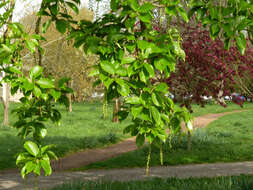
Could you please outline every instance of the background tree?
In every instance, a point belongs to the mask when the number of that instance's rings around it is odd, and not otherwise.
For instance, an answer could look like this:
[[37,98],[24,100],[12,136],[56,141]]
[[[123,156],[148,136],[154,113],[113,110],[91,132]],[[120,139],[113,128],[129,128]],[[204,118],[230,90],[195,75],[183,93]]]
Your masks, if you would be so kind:
[[[66,35],[62,36],[56,29],[55,25],[53,24],[47,29],[47,33],[41,34],[48,40],[45,42],[41,42],[44,51],[41,63],[44,69],[44,72],[48,75],[54,76],[57,79],[63,77],[63,76],[71,78],[70,87],[74,89],[73,100],[78,101],[88,100],[94,90],[100,90],[98,89],[94,89],[92,85],[96,79],[88,76],[89,75],[90,67],[95,64],[98,59],[94,56],[87,56],[82,53],[79,49],[74,48],[72,42],[66,40]],[[27,31],[34,32],[35,25],[36,15],[35,13],[25,16],[21,21],[26,27]],[[84,19],[88,20],[92,20],[93,16],[92,12],[88,11],[87,9],[83,8],[80,12],[78,16],[70,12],[76,20]],[[27,54],[24,59],[28,67],[34,64],[35,59],[33,55]],[[46,18],[42,18],[41,25],[47,21]]]
[[203,106],[206,101],[204,97],[211,97],[224,106],[226,106],[224,99],[225,96],[230,96],[236,89],[236,84],[240,83],[244,86],[242,82],[240,82],[242,77],[246,78],[246,70],[251,71],[253,64],[253,51],[249,46],[245,51],[245,55],[240,55],[240,53],[236,47],[231,47],[227,50],[223,49],[224,45],[222,40],[218,38],[214,40],[211,39],[208,31],[204,29],[200,24],[193,26],[185,25],[181,25],[183,41],[182,45],[186,54],[186,58],[185,62],[179,61],[174,72],[167,81],[170,87],[170,92],[174,95],[176,100],[180,102],[190,110],[191,110],[191,103],[195,102]]

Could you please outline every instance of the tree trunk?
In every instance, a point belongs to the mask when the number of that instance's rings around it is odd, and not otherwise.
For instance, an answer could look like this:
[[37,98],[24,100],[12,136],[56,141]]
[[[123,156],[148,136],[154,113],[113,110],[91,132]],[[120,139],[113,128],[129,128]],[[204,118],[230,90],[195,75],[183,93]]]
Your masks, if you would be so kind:
[[188,140],[187,149],[189,153],[191,150],[191,132],[189,130],[187,133],[188,137]]
[[[9,85],[6,83],[4,83],[3,86],[3,96],[4,112],[4,121],[3,123],[4,125],[8,125],[8,122],[9,118],[8,120],[9,108]],[[6,29],[3,33],[3,42],[6,43],[6,41],[10,32],[11,27],[7,25]],[[11,0],[7,5],[8,5],[8,10],[14,9],[16,1],[15,0]],[[6,23],[9,24],[12,22],[13,14],[13,12],[10,13],[12,14],[10,14],[8,19]]]
[[113,117],[112,121],[116,123],[120,122],[119,121],[118,113],[120,110],[120,103],[119,98],[116,98],[115,101],[113,112]]
[[68,112],[72,112],[73,111],[72,108],[72,94],[68,94],[69,103]]
[[[68,111],[71,112],[72,112],[72,93],[70,93],[67,95],[69,100],[69,104]],[[74,87],[73,86],[73,80],[71,80],[70,84],[70,88]]]
[[3,97],[4,113],[4,119],[3,124],[7,126],[9,122],[9,116],[8,118],[9,114],[9,85],[6,83],[4,83],[3,86]]

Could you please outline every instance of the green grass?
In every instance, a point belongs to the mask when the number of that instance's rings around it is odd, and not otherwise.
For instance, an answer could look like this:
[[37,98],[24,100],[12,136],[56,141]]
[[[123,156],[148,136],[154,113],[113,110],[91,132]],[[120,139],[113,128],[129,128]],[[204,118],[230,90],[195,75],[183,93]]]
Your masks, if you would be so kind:
[[[245,111],[247,112],[235,113],[224,116],[213,122],[205,129],[196,129],[192,136],[192,152],[187,152],[187,139],[186,135],[180,136],[174,136],[172,139],[172,150],[169,146],[167,141],[163,148],[164,152],[164,165],[176,165],[181,164],[202,163],[227,162],[240,161],[253,160],[253,111]],[[146,156],[149,148],[146,146],[135,151],[129,152],[103,162],[94,163],[80,169],[102,168],[106,169],[113,168],[136,167],[145,167],[146,161]],[[159,154],[159,150],[156,146],[152,146],[152,152],[150,165],[155,166],[160,164]]]
[[121,182],[99,181],[86,181],[88,182],[81,181],[77,181],[52,188],[51,190],[110,190],[253,190],[253,176],[251,175],[245,176],[247,175],[241,175],[239,176],[226,177],[206,178],[195,178],[181,179],[173,178],[163,179],[159,178],[149,179],[141,181]]
[[[112,123],[111,120],[112,110],[110,105],[109,110],[108,116],[106,120],[102,119],[102,105],[99,101],[94,103],[77,103],[73,105],[73,113],[66,112],[66,108],[58,106],[63,112],[62,116],[61,125],[59,127],[52,123],[48,123],[48,134],[45,140],[45,144],[54,144],[57,146],[54,150],[57,155],[60,156],[85,149],[90,148],[98,147],[102,147],[110,144],[115,143],[129,136],[123,135],[122,131],[129,121],[129,120],[118,124]],[[5,126],[0,126],[0,170],[11,168],[15,168],[15,156],[18,152],[22,151],[21,141],[19,137],[17,137],[17,130],[13,128]],[[10,125],[13,125],[15,118],[11,113],[10,121]],[[11,104],[11,107],[14,108],[18,104]],[[2,110],[0,110],[0,117],[2,117]]]
[[[54,144],[57,146],[54,150],[58,156],[61,156],[85,149],[105,146],[119,141],[129,136],[122,134],[124,127],[128,125],[129,119],[123,123],[117,124],[111,122],[112,109],[112,105],[109,106],[108,112],[108,116],[106,120],[102,120],[102,102],[89,103],[86,102],[82,103],[77,103],[73,104],[73,113],[67,113],[65,108],[59,107],[63,113],[60,127],[48,122],[49,131],[48,129],[48,135],[45,140],[45,144]],[[17,137],[17,130],[6,126],[0,126],[0,170],[2,170],[15,167],[15,155],[22,150],[21,141],[19,137]],[[203,115],[209,113],[225,112],[238,109],[242,109],[237,105],[233,104],[229,104],[227,108],[224,108],[218,105],[207,105],[204,109],[196,105],[193,106],[195,112],[194,115]],[[16,119],[14,115],[10,113],[10,127]],[[253,104],[247,103],[244,109],[253,108]],[[3,109],[0,105],[0,118],[3,118]],[[14,103],[10,105],[12,109],[19,105]],[[143,161],[146,159],[143,156]],[[127,161],[132,163],[132,160]]]
[[193,104],[192,106],[194,113],[193,111],[193,116],[195,117],[212,113],[216,113],[229,112],[235,110],[239,110],[252,109],[253,107],[253,103],[247,102],[244,103],[243,108],[240,108],[240,106],[231,102],[228,102],[226,108],[222,106],[215,104],[208,104],[204,107],[198,106],[200,105]]

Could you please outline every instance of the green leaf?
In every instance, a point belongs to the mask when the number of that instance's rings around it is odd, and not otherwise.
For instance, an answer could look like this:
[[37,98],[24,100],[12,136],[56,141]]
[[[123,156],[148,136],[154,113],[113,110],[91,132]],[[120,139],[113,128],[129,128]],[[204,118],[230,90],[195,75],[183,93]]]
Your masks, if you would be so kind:
[[123,82],[125,81],[121,79],[116,79],[116,81],[119,85],[118,84],[117,91],[123,96],[128,96],[130,92],[130,88],[129,87],[126,83],[127,82]]
[[144,63],[144,66],[145,68],[148,72],[150,76],[151,77],[155,77],[155,72],[153,66],[150,64]]
[[120,0],[111,0],[110,4],[112,11],[116,11],[117,10],[119,6]]
[[[58,6],[57,5],[59,4],[55,3],[50,6],[49,7],[51,13],[55,16],[58,14]],[[55,1],[54,0],[54,2],[55,2]]]
[[50,160],[48,158],[40,160],[41,165],[45,173],[45,176],[48,176],[52,174],[52,169],[50,165]]
[[107,61],[102,61],[100,64],[102,69],[108,73],[114,75],[115,73],[114,67],[113,64]]
[[11,72],[15,73],[20,74],[22,74],[22,71],[18,68],[15,66],[11,66],[8,68]]
[[42,78],[37,81],[35,82],[42,88],[46,88],[44,89],[49,88],[54,88],[54,81],[51,80],[47,78]]
[[108,78],[110,77],[106,78],[107,79],[103,81],[104,84],[107,89],[109,89],[110,85],[114,82],[114,79],[112,78]]
[[158,100],[156,93],[152,93],[152,99],[153,103],[157,106],[161,106],[160,102]]
[[174,5],[172,6],[167,6],[165,9],[166,14],[170,15],[177,16],[177,10],[175,6]]
[[21,170],[21,175],[24,180],[26,173],[26,165],[24,165]]
[[157,108],[153,106],[151,106],[151,110],[152,116],[156,123],[159,124],[161,123],[161,117],[159,112]]
[[147,79],[143,70],[139,73],[140,80],[144,82],[145,84],[147,81]]
[[17,158],[16,161],[16,165],[20,165],[19,164],[24,162],[27,158],[24,153],[20,153]]
[[23,84],[23,88],[24,87],[26,91],[28,91],[32,90],[35,86],[34,84],[30,82],[26,77]]
[[247,42],[243,33],[240,33],[240,35],[236,37],[236,43],[239,50],[242,55],[244,55],[246,47]]
[[36,46],[33,40],[25,40],[25,44],[28,49],[29,49],[31,53],[34,53],[36,50]]
[[69,25],[69,24],[66,20],[60,19],[61,20],[56,20],[56,28],[60,33],[64,34],[66,31]]
[[230,23],[225,23],[227,24],[223,24],[222,27],[223,29],[226,33],[228,37],[232,37],[233,35],[232,27]]
[[91,70],[88,76],[91,77],[95,76],[99,74],[99,69],[97,68],[95,68]]
[[253,5],[250,5],[249,7],[252,14],[253,14]]
[[49,20],[43,23],[42,28],[42,32],[45,33],[46,33],[48,29],[52,22],[52,21],[50,18]]
[[122,60],[122,64],[128,64],[133,62],[137,59],[136,58],[132,57],[124,57]]
[[186,124],[188,131],[192,132],[191,131],[193,130],[193,126],[191,121],[187,122],[187,126]]
[[119,118],[119,121],[121,121],[125,120],[128,116],[129,112],[124,110],[122,110],[117,113],[117,114]]
[[149,13],[154,7],[152,3],[147,2],[143,4],[143,6],[142,4],[138,10],[139,13]]
[[210,33],[212,38],[214,38],[218,35],[220,31],[220,27],[218,23],[215,23],[211,25],[210,28]]
[[157,69],[161,71],[161,72],[164,71],[165,67],[166,68],[169,63],[169,61],[168,60],[164,58],[159,58],[161,59],[156,59],[154,62],[154,64],[156,68]]
[[185,61],[185,53],[183,49],[181,47],[179,42],[175,41],[173,41],[173,45],[174,49],[176,55]]
[[149,46],[150,48],[150,43],[144,40],[138,40],[137,43],[138,48],[141,48],[139,49],[144,50],[148,48]]
[[69,2],[66,2],[67,5],[77,14],[79,14],[79,10],[77,6],[73,3]]
[[33,67],[30,71],[30,78],[34,79],[42,74],[43,70],[42,67],[38,66]]
[[64,88],[66,83],[70,81],[72,79],[65,77],[64,77],[58,80],[58,87],[60,88]]
[[41,97],[44,101],[47,101],[48,99],[48,94],[44,93],[43,94],[42,92]]
[[39,148],[38,148],[37,144],[33,143],[35,142],[30,141],[26,141],[24,144],[24,148],[32,155],[35,157],[37,156],[39,152]]
[[214,7],[209,8],[209,12],[212,19],[213,20],[218,19],[218,15],[217,12],[218,14],[217,7],[214,6]]
[[145,140],[145,136],[142,134],[138,134],[136,138],[136,144],[139,148],[140,147],[144,144]]
[[133,107],[131,108],[131,112],[134,118],[136,118],[142,111],[143,107],[141,106],[137,106],[139,107]]
[[127,97],[126,99],[126,103],[133,104],[140,104],[141,102],[140,98],[135,96],[133,97]]
[[155,90],[166,93],[168,92],[168,87],[166,83],[159,83],[159,84],[155,86]]
[[51,88],[50,93],[55,100],[56,101],[60,98],[61,94],[61,92],[59,91],[57,91],[53,89],[52,90]]
[[58,158],[55,154],[55,153],[51,151],[47,151],[47,153],[51,159],[52,158],[58,160]]
[[135,11],[137,11],[138,10],[140,6],[137,0],[128,0],[130,7]]
[[39,162],[38,164],[37,162],[33,170],[34,174],[37,174],[35,175],[40,176],[41,168],[41,163]]
[[45,145],[47,146],[43,146],[41,149],[41,154],[47,153],[45,152],[52,148],[56,146],[52,145]]
[[189,22],[189,19],[185,10],[181,7],[177,7],[177,10],[181,16],[184,20],[184,21]]
[[129,77],[131,77],[134,73],[135,75],[136,71],[134,67],[134,65],[130,65],[127,69],[128,78]]
[[224,41],[224,47],[226,50],[230,50],[228,49],[230,48],[232,39],[230,38],[226,39]]
[[38,135],[43,138],[45,138],[45,137],[47,134],[47,129],[45,128],[38,128]]
[[162,112],[161,117],[166,123],[170,123],[170,120],[169,116],[163,113]]
[[30,161],[25,164],[26,168],[25,174],[29,174],[30,173],[36,168],[36,164],[32,161]]
[[151,23],[152,17],[150,14],[141,14],[143,15],[139,15],[139,19],[144,23]]
[[122,77],[127,76],[128,73],[127,68],[126,68],[122,66],[120,66],[120,67],[116,69],[116,74],[120,75],[118,76],[124,76]]
[[141,118],[145,121],[152,121],[150,117],[151,117],[149,110],[145,109],[143,109],[141,113]]
[[2,51],[8,54],[11,54],[12,53],[12,49],[6,45],[5,44],[1,44],[2,48],[1,46],[1,53]]
[[41,88],[39,88],[36,86],[34,86],[33,92],[36,97],[39,98],[40,97],[42,93],[40,89]]

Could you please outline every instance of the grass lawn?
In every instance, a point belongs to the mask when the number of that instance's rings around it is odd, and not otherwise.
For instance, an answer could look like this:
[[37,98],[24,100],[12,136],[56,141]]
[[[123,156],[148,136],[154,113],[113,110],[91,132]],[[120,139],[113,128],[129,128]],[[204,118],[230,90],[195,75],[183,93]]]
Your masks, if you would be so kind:
[[[230,162],[237,161],[253,160],[253,111],[245,111],[247,112],[235,113],[224,116],[208,125],[207,129],[196,129],[192,136],[192,152],[187,151],[187,136],[174,136],[172,140],[172,150],[169,147],[167,142],[164,146],[164,165],[172,165],[196,163]],[[139,167],[145,167],[146,161],[146,157],[148,150],[147,146],[135,151],[126,153],[114,158],[101,162],[92,164],[80,169],[103,168],[107,169],[110,168]],[[150,166],[160,165],[159,156],[159,149],[153,145]]]
[[[61,126],[58,127],[51,123],[48,123],[49,128],[47,136],[45,140],[45,144],[55,144],[56,146],[55,151],[58,156],[63,156],[63,155],[89,148],[100,147],[119,141],[129,136],[122,134],[124,127],[128,125],[129,119],[122,123],[116,124],[111,122],[112,106],[109,106],[109,112],[106,120],[102,120],[102,102],[89,103],[85,102],[83,103],[77,103],[73,104],[73,113],[67,113],[65,108],[61,107],[60,108],[63,112]],[[0,150],[0,170],[15,167],[15,155],[22,150],[20,138],[16,136],[17,134],[17,130],[6,126],[0,126],[0,143],[1,141]],[[218,105],[208,105],[204,108],[201,108],[195,104],[193,107],[195,111],[194,115],[203,115],[209,113],[213,113],[224,112],[238,109],[242,109],[239,106],[231,103],[226,109]],[[14,115],[10,113],[10,126],[14,123],[15,119]],[[253,103],[246,103],[244,109],[253,108]],[[0,105],[0,118],[3,118],[3,109]],[[19,105],[17,104],[11,104],[11,109]],[[132,160],[127,161],[132,163]],[[145,160],[145,157],[141,158]]]
[[[115,143],[129,136],[123,135],[122,131],[129,121],[127,121],[117,124],[111,122],[112,108],[110,105],[108,116],[106,120],[102,119],[102,105],[99,101],[94,103],[77,103],[73,104],[73,113],[66,112],[66,108],[62,107],[59,108],[63,111],[61,123],[59,127],[52,123],[48,123],[48,134],[45,140],[45,144],[55,144],[56,146],[55,151],[58,156],[63,156],[64,154],[78,151],[89,148],[100,147],[113,143]],[[15,168],[15,157],[16,153],[22,151],[21,142],[20,137],[17,137],[17,130],[13,128],[5,126],[0,126],[0,143],[1,141],[0,150],[0,170],[11,168]],[[15,118],[11,113],[10,125],[14,122]],[[16,104],[11,104],[12,108],[18,105]],[[0,111],[1,114],[3,113],[1,109]],[[4,116],[0,115],[0,118]]]
[[174,178],[162,179],[158,178],[150,179],[142,181],[120,182],[98,181],[90,181],[86,182],[80,181],[76,181],[72,183],[59,186],[53,188],[50,190],[110,190],[253,190],[253,176],[249,175],[250,176],[242,175],[240,176],[225,177],[207,178],[198,178],[180,179]]
[[234,103],[230,102],[228,102],[226,108],[222,106],[214,104],[208,104],[204,107],[200,107],[199,105],[193,104],[192,106],[194,113],[193,111],[193,116],[195,117],[212,113],[216,113],[229,112],[235,110],[252,109],[253,107],[253,103],[247,102],[244,103],[243,108],[242,108],[238,105]]

